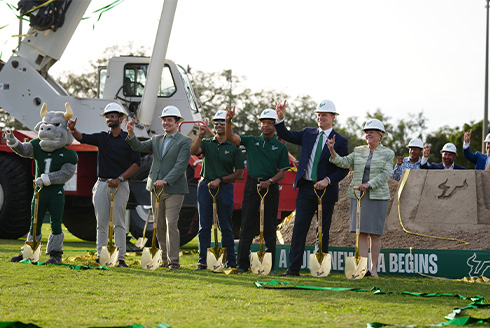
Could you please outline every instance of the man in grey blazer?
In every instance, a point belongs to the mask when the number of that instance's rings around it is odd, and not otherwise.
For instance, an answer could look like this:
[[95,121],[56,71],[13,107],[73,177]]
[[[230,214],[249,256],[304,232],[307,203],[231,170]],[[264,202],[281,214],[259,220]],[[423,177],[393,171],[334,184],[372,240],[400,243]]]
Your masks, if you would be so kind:
[[[186,171],[190,156],[190,150],[192,139],[178,132],[178,123],[184,119],[176,106],[165,106],[160,117],[164,131],[164,135],[157,135],[146,141],[139,141],[134,134],[134,119],[127,123],[128,136],[126,140],[133,150],[145,153],[153,153],[153,159],[148,178],[146,189],[150,192],[154,186],[158,189],[165,188],[161,196],[157,221],[157,237],[162,254],[163,265],[168,266],[170,270],[176,270],[180,268],[179,260],[180,242],[180,236],[178,228],[178,220],[184,197],[188,190]],[[156,200],[155,196],[152,192],[151,202],[154,209]]]

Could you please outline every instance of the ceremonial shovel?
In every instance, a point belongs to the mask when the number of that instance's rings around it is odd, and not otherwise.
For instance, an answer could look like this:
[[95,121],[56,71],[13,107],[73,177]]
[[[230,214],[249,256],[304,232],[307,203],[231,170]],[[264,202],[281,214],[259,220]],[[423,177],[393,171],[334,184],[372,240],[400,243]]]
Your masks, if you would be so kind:
[[260,208],[260,245],[259,252],[255,252],[251,253],[251,269],[253,273],[263,275],[268,275],[271,270],[272,266],[272,254],[269,252],[264,252],[263,240],[264,226],[264,199],[269,191],[268,187],[263,197],[260,191],[260,183],[257,186],[257,191],[261,199]]
[[146,238],[146,232],[150,217],[151,213],[151,207],[148,211],[148,213],[145,225],[143,230],[142,237],[139,237],[136,243],[135,242],[135,246],[141,249],[146,245],[148,238]]
[[141,265],[143,269],[150,270],[156,270],[162,263],[162,250],[156,246],[156,236],[160,198],[160,197],[164,190],[164,187],[162,187],[161,191],[157,193],[155,186],[152,191],[155,195],[156,201],[155,200],[154,220],[153,227],[152,244],[151,248],[147,247],[144,248],[141,259]]
[[119,254],[119,247],[115,247],[113,241],[113,236],[114,232],[113,230],[114,220],[113,215],[114,217],[114,205],[115,203],[114,198],[118,191],[119,184],[113,194],[111,189],[108,184],[108,190],[111,196],[110,209],[109,233],[109,242],[107,246],[103,246],[101,250],[100,257],[100,264],[104,266],[112,266],[116,265],[118,260]]
[[26,241],[23,250],[23,258],[31,260],[33,262],[37,262],[39,261],[42,244],[36,240],[37,230],[38,211],[39,203],[39,193],[43,186],[37,186],[34,181],[33,185],[35,194],[34,214],[33,221],[33,227],[32,231],[33,241]]
[[367,257],[361,257],[359,253],[359,237],[360,233],[361,211],[361,201],[365,194],[365,191],[360,191],[360,197],[358,197],[356,193],[357,187],[354,187],[353,193],[357,201],[357,209],[356,230],[355,257],[347,257],[345,263],[345,274],[348,279],[362,279],[365,275],[367,271]]
[[224,268],[226,261],[226,248],[221,248],[218,244],[218,240],[217,209],[216,198],[219,192],[219,185],[215,194],[214,195],[208,185],[208,190],[211,195],[213,199],[213,222],[214,242],[215,244],[213,248],[207,248],[207,267],[214,272],[221,272]]
[[328,253],[323,253],[322,248],[322,199],[326,191],[326,187],[320,197],[315,188],[314,191],[318,199],[317,219],[318,221],[318,252],[315,254],[310,254],[310,258],[309,265],[312,276],[317,277],[326,277],[330,273],[331,267],[331,255]]

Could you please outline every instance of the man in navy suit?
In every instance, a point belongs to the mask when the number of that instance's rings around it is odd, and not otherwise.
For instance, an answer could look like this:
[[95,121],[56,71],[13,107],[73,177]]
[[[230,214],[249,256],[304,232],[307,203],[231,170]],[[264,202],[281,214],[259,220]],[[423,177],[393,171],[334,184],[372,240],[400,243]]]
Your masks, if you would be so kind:
[[421,169],[438,169],[451,170],[455,169],[457,170],[466,169],[465,167],[455,164],[454,162],[458,155],[457,154],[456,146],[452,143],[446,143],[441,151],[443,163],[435,163],[429,164],[427,163],[430,152],[431,146],[425,147],[423,151],[423,157],[421,161]]
[[486,145],[486,149],[487,153],[484,154],[480,152],[472,153],[470,147],[470,141],[472,130],[468,132],[464,131],[464,140],[463,149],[464,157],[475,165],[475,170],[484,170],[490,163],[490,132],[486,137],[484,141]]
[[318,128],[307,127],[298,131],[291,131],[286,128],[284,122],[284,116],[286,101],[282,104],[276,104],[276,110],[278,117],[275,127],[279,137],[294,144],[301,145],[299,163],[293,188],[299,188],[296,204],[296,213],[289,257],[289,267],[283,276],[298,276],[303,260],[306,239],[313,216],[318,207],[318,199],[315,193],[314,188],[321,194],[326,187],[327,190],[322,200],[323,210],[322,224],[323,226],[322,251],[328,253],[329,230],[335,203],[338,199],[338,184],[348,173],[348,169],[342,169],[329,162],[330,153],[328,147],[324,147],[328,139],[335,137],[335,151],[342,156],[348,155],[348,140],[333,130],[332,125],[337,113],[334,104],[329,100],[323,100],[316,109]]

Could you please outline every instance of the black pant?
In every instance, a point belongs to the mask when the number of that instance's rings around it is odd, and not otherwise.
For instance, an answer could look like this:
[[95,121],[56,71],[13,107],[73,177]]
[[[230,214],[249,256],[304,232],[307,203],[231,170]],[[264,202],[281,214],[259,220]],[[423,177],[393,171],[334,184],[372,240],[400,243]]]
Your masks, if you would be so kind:
[[[250,248],[253,238],[259,233],[260,215],[260,205],[261,199],[257,192],[257,181],[253,179],[248,178],[244,190],[244,194],[242,206],[242,217],[240,231],[240,237],[238,249],[238,267],[242,269],[248,269],[250,266]],[[276,241],[277,218],[279,201],[279,188],[278,184],[273,184],[269,187],[269,191],[264,200],[264,239],[266,247],[265,251],[271,253],[273,266],[275,265]],[[261,190],[262,196],[266,190]]]
[[[316,195],[313,187],[314,183],[303,179],[302,178],[298,184],[299,191],[296,202],[296,213],[290,250],[289,259],[289,270],[294,271],[299,271],[303,262],[306,238],[309,230],[312,218],[318,208],[318,198]],[[322,228],[323,232],[322,236],[322,251],[327,254],[328,251],[329,237],[329,231],[335,203],[322,201]],[[319,195],[324,191],[317,191]],[[317,234],[317,242],[318,240],[318,232]],[[318,248],[318,243],[315,247]]]

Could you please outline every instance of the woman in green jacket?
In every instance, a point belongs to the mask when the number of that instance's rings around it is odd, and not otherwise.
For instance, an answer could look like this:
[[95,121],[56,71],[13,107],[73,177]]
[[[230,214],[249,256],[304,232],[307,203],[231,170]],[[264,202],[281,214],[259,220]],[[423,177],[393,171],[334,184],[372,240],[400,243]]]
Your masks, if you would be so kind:
[[356,147],[352,153],[344,157],[337,155],[334,149],[335,139],[328,140],[327,144],[331,153],[330,162],[342,168],[353,168],[354,175],[347,194],[351,198],[350,213],[350,232],[356,232],[356,207],[357,203],[353,191],[353,187],[357,186],[359,190],[366,193],[361,202],[361,221],[359,241],[359,252],[362,257],[368,257],[369,238],[371,251],[370,255],[371,265],[366,275],[377,276],[377,264],[381,246],[381,237],[384,233],[388,204],[390,197],[389,187],[387,182],[393,168],[394,152],[390,149],[383,146],[381,141],[386,132],[383,123],[376,119],[370,119],[363,128],[367,145]]

